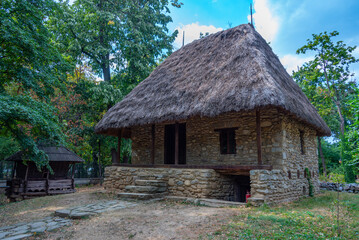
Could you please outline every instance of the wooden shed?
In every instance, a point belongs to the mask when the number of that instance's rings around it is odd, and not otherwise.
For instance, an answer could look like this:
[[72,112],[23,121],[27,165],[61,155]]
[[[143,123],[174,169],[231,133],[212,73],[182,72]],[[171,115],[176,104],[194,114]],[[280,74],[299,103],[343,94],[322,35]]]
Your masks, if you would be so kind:
[[46,153],[49,158],[49,164],[53,170],[53,174],[46,168],[39,171],[34,162],[28,162],[25,166],[22,156],[23,154],[21,150],[5,160],[8,161],[13,161],[14,163],[11,179],[7,181],[6,195],[11,201],[15,201],[18,199],[24,199],[39,196],[71,193],[76,192],[74,182],[74,165],[77,163],[83,162],[84,160],[71,151],[64,147],[44,146],[39,146],[38,148]]

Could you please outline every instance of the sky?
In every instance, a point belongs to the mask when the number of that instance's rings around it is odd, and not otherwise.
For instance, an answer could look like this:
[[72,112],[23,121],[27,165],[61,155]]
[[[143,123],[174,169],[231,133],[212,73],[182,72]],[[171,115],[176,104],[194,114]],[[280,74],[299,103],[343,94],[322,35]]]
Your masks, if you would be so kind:
[[[185,31],[185,44],[199,38],[200,32],[205,33],[207,32],[212,33],[240,25],[248,23],[250,18],[250,4],[253,3],[253,11],[254,27],[271,46],[275,54],[277,54],[284,66],[290,74],[305,62],[311,60],[315,54],[310,52],[305,55],[297,55],[296,50],[305,45],[308,39],[312,38],[312,34],[317,34],[327,31],[327,32],[338,31],[339,35],[332,40],[337,41],[342,41],[350,46],[359,46],[359,0],[252,0],[179,0],[184,4],[181,8],[170,7],[173,22],[169,24],[169,28],[172,32],[177,29],[179,33],[174,43],[175,50],[182,46],[183,31]],[[356,78],[359,79],[359,63],[351,66],[350,70],[355,73]],[[359,58],[359,48],[354,51],[354,56]]]

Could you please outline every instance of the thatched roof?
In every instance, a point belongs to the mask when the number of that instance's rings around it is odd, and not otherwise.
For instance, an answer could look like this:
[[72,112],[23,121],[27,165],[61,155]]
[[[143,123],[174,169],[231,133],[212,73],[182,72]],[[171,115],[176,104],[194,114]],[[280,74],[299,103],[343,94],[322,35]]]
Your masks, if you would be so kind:
[[129,93],[125,98],[110,109],[96,126],[96,132],[104,134],[116,134],[119,129],[139,125],[187,119],[192,116],[216,116],[222,113],[236,111],[246,111],[270,106],[279,108],[293,115],[316,129],[319,135],[330,135],[330,130],[303,92],[286,71],[268,44],[248,23],[223,31],[212,34],[202,39],[194,41],[175,52],[161,64],[142,82]]
[[[51,162],[75,162],[79,163],[85,161],[77,155],[66,148],[64,147],[43,146],[38,146],[38,150],[42,150],[48,155],[50,163]],[[19,151],[6,159],[4,160],[9,161],[22,161],[22,151]]]

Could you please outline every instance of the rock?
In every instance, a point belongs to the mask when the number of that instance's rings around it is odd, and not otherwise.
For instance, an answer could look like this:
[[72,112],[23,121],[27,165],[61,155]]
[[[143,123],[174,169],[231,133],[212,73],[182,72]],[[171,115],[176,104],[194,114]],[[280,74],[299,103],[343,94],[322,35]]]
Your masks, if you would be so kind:
[[69,217],[71,210],[72,209],[63,209],[55,211],[55,216],[64,217]]
[[26,233],[28,234],[21,234],[17,235],[2,239],[3,240],[17,240],[32,236],[32,234],[30,233]]

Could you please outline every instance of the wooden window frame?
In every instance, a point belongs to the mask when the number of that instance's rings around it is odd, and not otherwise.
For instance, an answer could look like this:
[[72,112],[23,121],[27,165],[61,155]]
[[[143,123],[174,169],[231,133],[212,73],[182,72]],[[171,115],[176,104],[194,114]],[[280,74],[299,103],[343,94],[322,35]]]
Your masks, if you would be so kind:
[[[220,132],[219,133],[220,153],[224,155],[231,154],[236,154],[236,143],[235,130],[239,129],[237,128],[223,128],[221,129],[215,129],[216,132]],[[224,150],[224,146],[221,144],[223,143],[222,139],[221,139],[224,133],[226,133],[227,139],[225,139],[227,150],[226,153]],[[233,136],[232,143],[231,142],[230,135],[232,135]],[[230,132],[232,133],[234,134],[230,134]],[[232,144],[232,148],[230,147]]]

